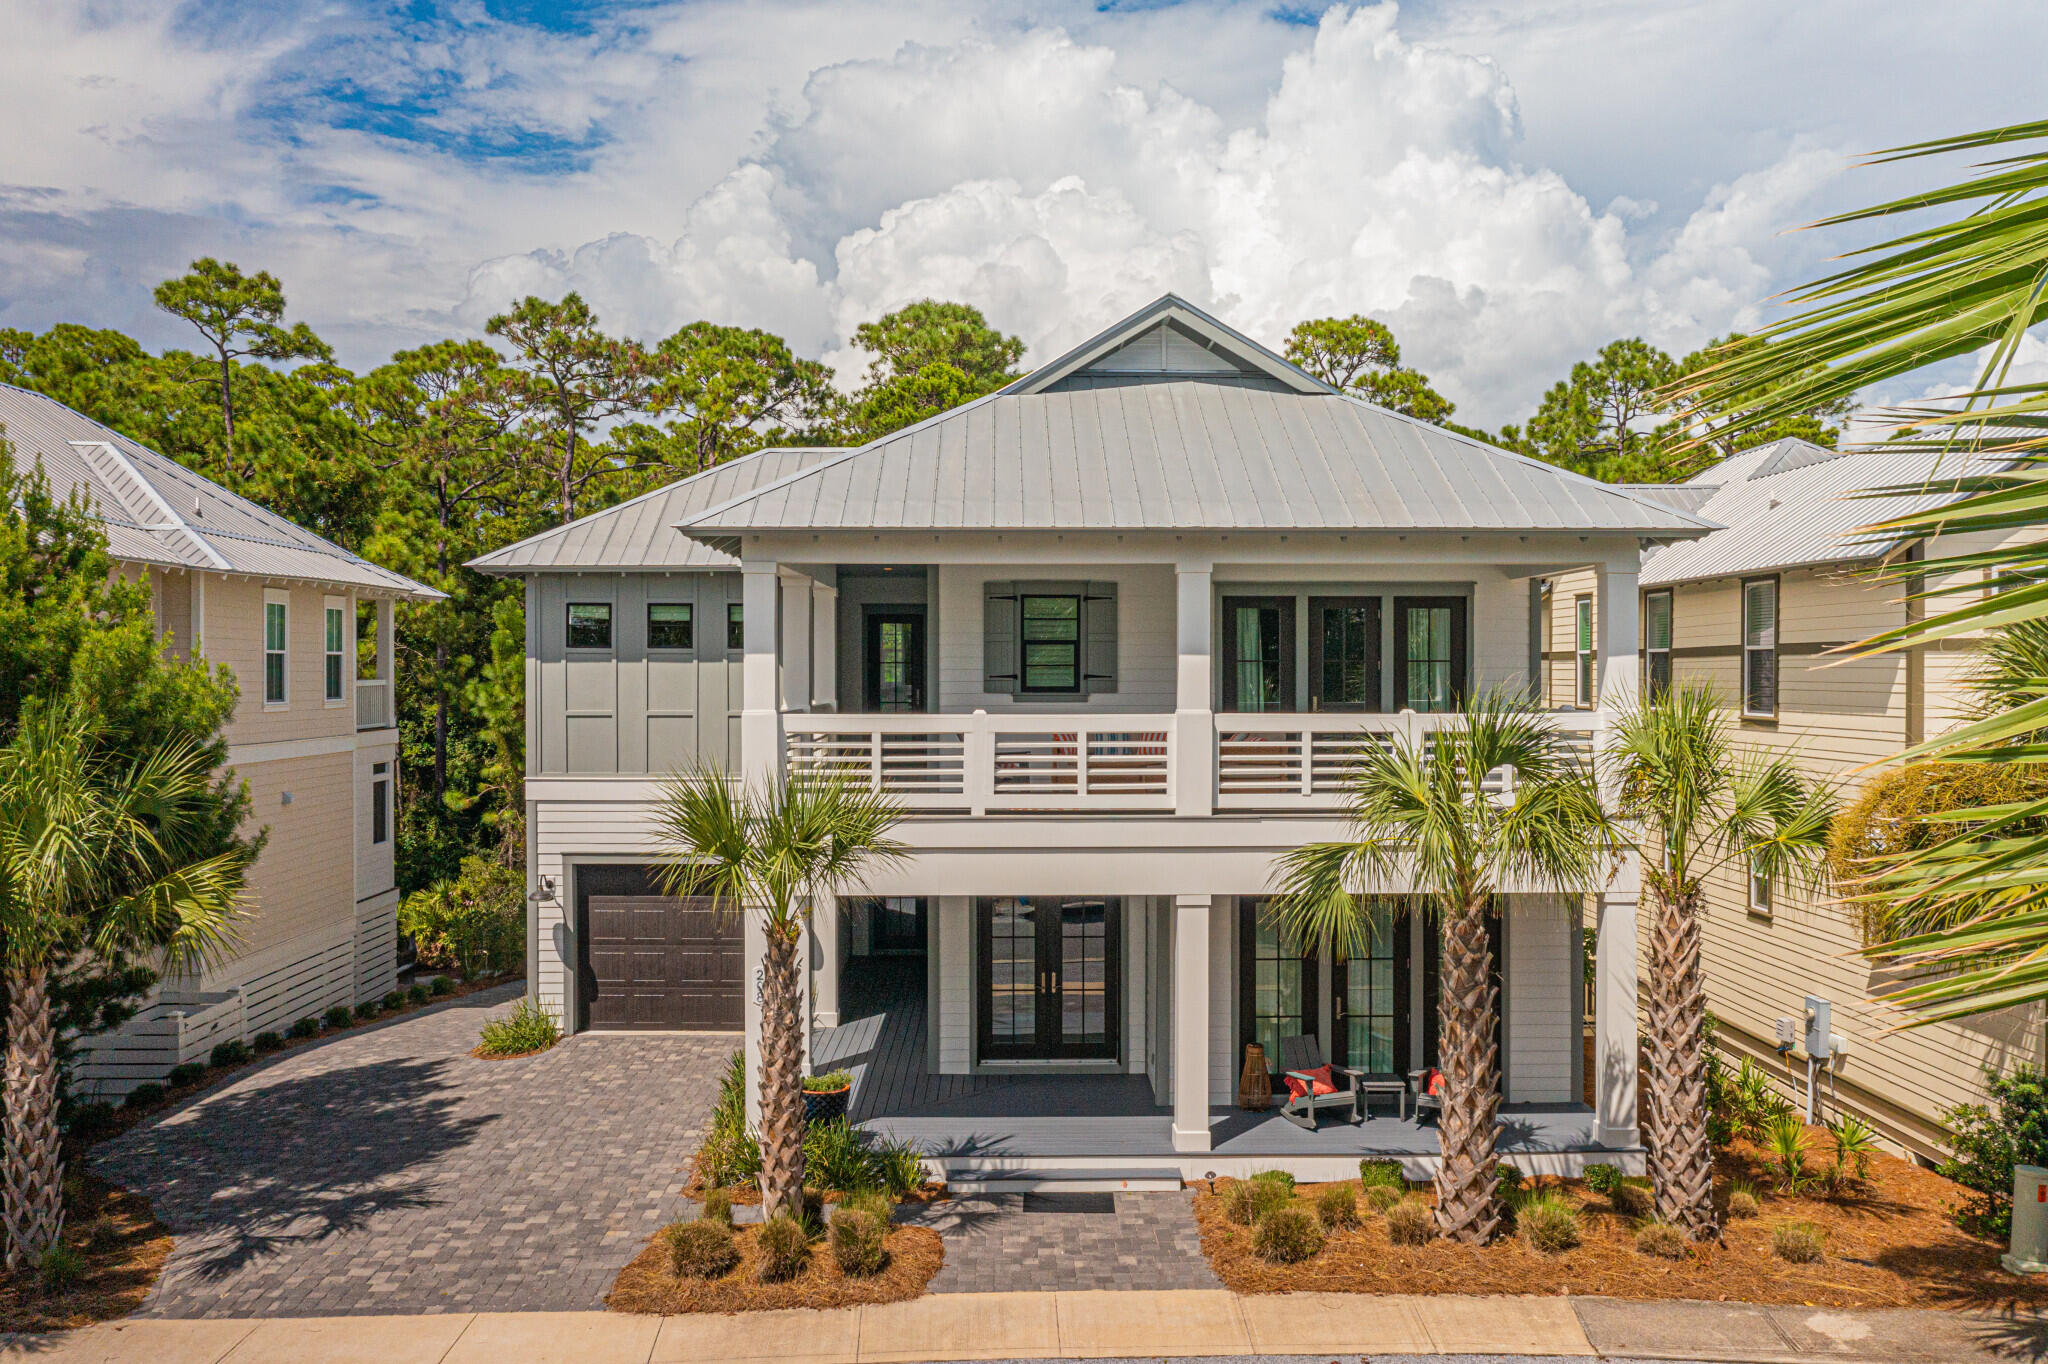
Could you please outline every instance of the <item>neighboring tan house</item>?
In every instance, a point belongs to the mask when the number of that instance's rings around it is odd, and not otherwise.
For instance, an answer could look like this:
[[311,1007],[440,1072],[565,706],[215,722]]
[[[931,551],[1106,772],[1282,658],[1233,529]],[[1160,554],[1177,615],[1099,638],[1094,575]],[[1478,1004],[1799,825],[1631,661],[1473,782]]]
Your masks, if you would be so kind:
[[[1014,1181],[1129,1184],[1275,1166],[1323,1179],[1354,1174],[1361,1154],[1400,1155],[1419,1173],[1437,1159],[1436,1137],[1397,1093],[1435,1055],[1436,955],[1432,921],[1405,880],[1385,885],[1391,913],[1362,957],[1277,940],[1258,913],[1283,853],[1342,833],[1343,782],[1359,744],[1430,732],[1475,689],[1529,684],[1535,578],[1588,564],[1632,603],[1641,537],[1688,538],[1710,528],[1701,519],[1344,396],[1171,295],[996,393],[852,450],[769,450],[490,555],[474,566],[526,580],[533,993],[570,1028],[759,1027],[748,993],[760,937],[707,907],[655,895],[649,817],[664,775],[701,759],[764,786],[801,772],[851,773],[900,799],[908,859],[814,919],[810,981],[815,1065],[855,1069],[854,1119],[919,1144],[958,1187]],[[1595,911],[1603,945],[1594,1106],[1582,1102],[1581,898],[1535,882],[1508,887],[1500,929],[1508,1157],[1529,1172],[1641,1161],[1635,1106],[1635,878],[1625,866]],[[1377,1082],[1369,1122],[1304,1128],[1233,1105],[1250,1041],[1277,1067],[1281,1040],[1297,1035]],[[1596,652],[1596,687],[1611,707],[1635,687],[1635,621],[1620,612]],[[1610,716],[1605,708],[1556,720],[1590,754]]]
[[[1882,563],[1958,552],[1953,536],[1935,543],[1856,535],[1869,522],[1945,499],[1876,502],[1851,495],[1869,489],[1919,484],[1932,472],[1927,455],[1845,454],[1793,439],[1740,453],[1679,486],[1636,490],[1726,527],[1698,539],[1654,550],[1645,556],[1638,603],[1646,686],[1689,675],[1710,680],[1737,713],[1740,741],[1791,752],[1809,776],[1838,785],[1846,804],[1872,772],[1860,771],[1954,725],[1961,716],[1972,649],[1968,641],[1852,659],[1829,651],[1907,622],[1903,586],[1873,583],[1868,571]],[[1708,998],[1725,1056],[1754,1060],[1803,1103],[1808,1071],[1803,1029],[1808,995],[1826,1002],[1845,1051],[1815,1066],[1821,1109],[1855,1111],[1896,1146],[1926,1160],[1946,1146],[1942,1110],[1984,1098],[1984,1072],[2048,1060],[2047,1015],[2039,1008],[2016,1009],[1965,1022],[1900,1031],[1904,1015],[1871,1001],[1890,973],[1864,959],[1857,913],[1830,895],[1767,883],[1734,866],[1709,880],[1704,949]],[[1582,703],[1580,635],[1597,624],[1603,598],[1590,573],[1555,577],[1547,597],[1547,690],[1553,705]],[[1780,1020],[1790,1020],[1798,1041],[1780,1046]]]
[[[395,981],[397,946],[394,847],[399,772],[392,680],[394,601],[435,599],[441,594],[339,548],[49,398],[0,384],[0,434],[12,445],[18,469],[41,463],[58,497],[80,489],[89,496],[121,572],[148,576],[156,621],[170,651],[230,667],[242,693],[226,732],[229,766],[247,782],[252,798],[251,824],[269,829],[269,842],[250,873],[247,911],[232,952],[195,974],[165,980],[138,1016],[116,1032],[82,1042],[73,1081],[81,1095],[113,1098],[185,1061],[203,1060],[216,1043],[286,1028],[298,1018],[384,994]],[[359,676],[358,621],[375,634],[372,676]]]

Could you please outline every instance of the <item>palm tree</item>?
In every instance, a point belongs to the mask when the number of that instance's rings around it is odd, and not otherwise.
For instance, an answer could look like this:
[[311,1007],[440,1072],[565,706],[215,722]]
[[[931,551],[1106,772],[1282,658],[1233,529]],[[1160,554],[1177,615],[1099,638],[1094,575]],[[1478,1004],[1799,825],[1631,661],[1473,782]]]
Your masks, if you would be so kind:
[[62,1232],[62,1159],[56,1113],[58,1074],[50,992],[52,965],[80,951],[107,957],[160,952],[169,966],[189,966],[204,961],[225,943],[238,911],[252,849],[247,844],[216,852],[211,766],[203,749],[181,741],[131,759],[104,751],[89,718],[65,704],[33,707],[0,755],[0,927],[8,1003],[5,1082],[4,1215],[9,1269],[39,1262]]
[[[1368,891],[1411,879],[1442,916],[1439,1027],[1445,1089],[1440,1127],[1441,1157],[1436,1177],[1438,1227],[1445,1236],[1475,1245],[1490,1241],[1500,1226],[1495,1148],[1501,1070],[1494,1028],[1498,1007],[1486,921],[1496,894],[1511,884],[1536,881],[1567,890],[1589,890],[1607,856],[1606,826],[1593,775],[1556,729],[1521,701],[1497,690],[1477,697],[1446,727],[1416,742],[1368,743],[1360,751],[1349,795],[1350,841],[1307,845],[1283,858],[1277,895],[1268,910],[1277,928],[1292,941],[1329,942],[1341,953],[1361,950],[1368,931]],[[1490,778],[1506,770],[1506,781],[1496,788]]]
[[1712,1199],[1712,1158],[1707,1132],[1705,1005],[1701,960],[1702,883],[1715,870],[1734,865],[1750,876],[1814,880],[1819,873],[1835,808],[1833,793],[1803,779],[1789,757],[1733,747],[1728,711],[1711,686],[1684,680],[1648,697],[1619,716],[1611,755],[1617,831],[1640,852],[1644,882],[1656,908],[1646,962],[1648,1095],[1645,1136],[1658,1216],[1702,1239],[1718,1234]]
[[801,1087],[805,1029],[800,1015],[803,950],[813,906],[819,896],[847,891],[866,871],[898,862],[908,850],[888,834],[903,813],[893,798],[864,784],[835,778],[799,777],[768,792],[746,789],[715,769],[697,769],[668,779],[655,812],[657,839],[670,858],[661,878],[668,894],[710,893],[757,919],[766,939],[760,988],[761,1052],[758,1062],[762,1147],[761,1188],[766,1216],[800,1208],[804,1173]]

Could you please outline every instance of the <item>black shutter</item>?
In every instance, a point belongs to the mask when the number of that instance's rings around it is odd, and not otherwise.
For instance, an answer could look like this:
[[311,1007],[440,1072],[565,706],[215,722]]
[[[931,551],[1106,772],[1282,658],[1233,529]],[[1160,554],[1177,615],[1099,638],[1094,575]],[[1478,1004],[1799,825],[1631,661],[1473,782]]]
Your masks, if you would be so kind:
[[1117,691],[1118,631],[1117,584],[1113,582],[1090,581],[1086,586],[1082,612],[1083,647],[1081,660],[1083,673],[1081,689],[1084,695],[1113,694]]
[[1016,696],[1020,685],[1020,657],[1017,586],[1014,581],[984,583],[984,693]]

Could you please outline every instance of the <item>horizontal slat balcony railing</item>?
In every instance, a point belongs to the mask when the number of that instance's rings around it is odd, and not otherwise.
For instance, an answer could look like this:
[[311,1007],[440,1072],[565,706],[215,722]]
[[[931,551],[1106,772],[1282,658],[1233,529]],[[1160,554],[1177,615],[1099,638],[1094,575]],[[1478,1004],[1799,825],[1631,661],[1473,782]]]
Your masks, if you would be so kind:
[[356,727],[359,731],[389,728],[396,724],[391,698],[391,686],[387,679],[358,679],[355,684]]
[[[1456,714],[1401,713],[1249,713],[1216,715],[1218,810],[1308,811],[1342,809],[1349,784],[1369,747],[1418,742],[1462,722]],[[1605,720],[1603,711],[1544,712],[1544,719],[1563,730],[1567,745],[1585,761],[1592,761]],[[1512,789],[1512,774],[1504,770],[1489,774],[1487,788],[1503,795]]]
[[1059,715],[974,712],[970,715],[872,715],[789,713],[783,716],[787,768],[791,776],[838,776],[861,781],[892,795],[909,811],[1080,813],[1169,812],[1173,809],[1173,717],[1165,715]]

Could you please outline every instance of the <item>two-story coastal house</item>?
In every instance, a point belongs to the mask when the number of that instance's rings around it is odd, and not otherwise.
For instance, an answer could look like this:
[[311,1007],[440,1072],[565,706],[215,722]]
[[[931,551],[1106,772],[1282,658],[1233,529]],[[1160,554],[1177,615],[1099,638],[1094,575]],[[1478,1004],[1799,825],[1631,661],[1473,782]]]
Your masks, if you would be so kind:
[[[227,1041],[285,1028],[301,1017],[380,996],[393,986],[397,955],[395,849],[399,744],[392,682],[394,601],[437,598],[435,591],[362,559],[43,395],[0,384],[0,430],[21,469],[40,462],[58,497],[82,489],[103,526],[119,571],[149,581],[156,621],[169,650],[231,667],[241,695],[226,731],[229,765],[250,786],[253,824],[269,829],[269,842],[250,873],[247,910],[230,951],[196,974],[166,979],[137,1016],[114,1033],[83,1040],[73,1066],[73,1088],[86,1097],[114,1098]],[[375,630],[372,675],[359,677],[358,630]]]
[[[1842,647],[1905,624],[1917,606],[1903,586],[1873,581],[1871,569],[1918,558],[1939,558],[1977,547],[1954,535],[1925,540],[1858,533],[1870,522],[1954,497],[1940,490],[1902,502],[1856,497],[1865,490],[1922,485],[1937,471],[1925,453],[1844,453],[1793,439],[1738,453],[1683,484],[1637,491],[1717,523],[1709,535],[1647,554],[1638,588],[1644,683],[1654,686],[1688,675],[1712,683],[1735,714],[1740,744],[1788,753],[1810,778],[1835,784],[1849,802],[1878,765],[1963,720],[1976,642],[1968,635],[1896,653],[1848,657]],[[1865,958],[1859,912],[1831,887],[1814,892],[1753,877],[1741,866],[1725,866],[1709,877],[1703,933],[1704,975],[1720,1048],[1731,1061],[1749,1058],[1803,1105],[1811,1073],[1821,1110],[1857,1112],[1900,1150],[1932,1162],[1948,1147],[1945,1109],[1986,1099],[1984,1074],[2048,1062],[2048,1021],[2040,1007],[2011,1009],[1971,1020],[1904,1029],[1905,1016],[1875,1000],[1898,978],[1895,969]],[[1548,595],[1547,696],[1557,706],[1598,705],[1583,661],[1609,595],[1584,570],[1556,577]],[[1822,1058],[1806,1054],[1803,1026],[1808,997],[1826,1002],[1841,1050]]]
[[[1362,957],[1276,939],[1259,912],[1281,854],[1342,833],[1343,780],[1358,745],[1428,731],[1475,688],[1529,686],[1540,665],[1536,580],[1587,565],[1613,600],[1634,603],[1642,544],[1702,534],[1702,519],[1343,396],[1184,301],[1167,296],[999,392],[855,449],[767,450],[478,560],[527,582],[532,989],[571,1028],[742,1027],[753,1037],[755,936],[735,920],[654,897],[648,815],[664,775],[701,760],[758,784],[803,772],[850,772],[898,796],[911,856],[850,901],[816,907],[810,978],[815,1064],[856,1070],[855,1119],[918,1143],[959,1188],[1022,1170],[1039,1179],[1198,1175],[1271,1166],[1332,1178],[1372,1151],[1432,1162],[1436,1134],[1386,1097],[1364,1124],[1302,1128],[1233,1106],[1247,1044],[1307,1034],[1334,1060],[1392,1077],[1429,1063],[1436,1043],[1433,921],[1405,883],[1384,886],[1394,913]],[[1628,867],[1593,901],[1539,883],[1509,887],[1498,935],[1509,1158],[1528,1171],[1637,1162],[1635,878]],[[1636,682],[1636,621],[1624,608],[1604,619],[1592,662],[1599,708],[1555,717],[1589,752]],[[1592,914],[1602,943],[1591,1105],[1584,1101],[1581,921]]]

